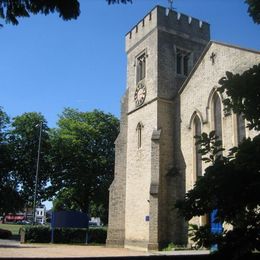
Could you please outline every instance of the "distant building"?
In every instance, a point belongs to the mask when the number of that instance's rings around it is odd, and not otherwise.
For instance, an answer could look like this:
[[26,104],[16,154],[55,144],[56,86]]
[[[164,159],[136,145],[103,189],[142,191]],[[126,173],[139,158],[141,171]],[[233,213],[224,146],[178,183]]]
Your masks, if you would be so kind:
[[98,217],[91,217],[91,219],[89,221],[89,226],[101,226],[101,219]]
[[40,206],[42,207],[38,207],[36,208],[35,217],[35,222],[38,224],[45,224],[46,222],[46,207],[44,206]]

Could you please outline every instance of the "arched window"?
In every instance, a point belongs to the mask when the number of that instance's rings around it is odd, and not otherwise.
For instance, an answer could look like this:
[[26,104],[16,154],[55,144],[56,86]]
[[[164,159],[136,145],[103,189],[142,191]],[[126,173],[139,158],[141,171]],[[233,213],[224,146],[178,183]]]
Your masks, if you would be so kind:
[[222,115],[221,104],[221,100],[217,93],[216,92],[213,96],[212,103],[213,101],[213,123],[214,127],[213,129],[215,130],[216,134],[219,138],[221,141],[222,139]]
[[141,122],[139,122],[136,129],[137,133],[137,145],[138,149],[141,148],[142,144],[142,130],[143,126]]
[[246,137],[245,128],[245,121],[242,115],[242,114],[238,115],[236,116],[237,136],[237,142],[238,144],[242,142],[242,140]]
[[142,55],[137,58],[137,72],[136,81],[137,83],[145,78],[146,74],[146,55],[144,52]]
[[[194,161],[195,165],[194,169],[195,171],[196,181],[198,178],[198,176],[202,176],[202,165],[201,154],[199,152],[199,146],[195,144],[196,143],[196,139],[194,139],[194,149],[195,156]],[[196,136],[201,135],[201,121],[198,115],[195,115],[193,122],[194,130],[194,135]]]

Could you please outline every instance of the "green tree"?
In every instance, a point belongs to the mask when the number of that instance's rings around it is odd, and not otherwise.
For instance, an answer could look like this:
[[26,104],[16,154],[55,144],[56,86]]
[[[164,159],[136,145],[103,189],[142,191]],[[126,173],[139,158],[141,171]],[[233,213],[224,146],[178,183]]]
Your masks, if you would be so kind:
[[0,165],[0,214],[2,214],[10,212],[14,212],[22,208],[23,202],[20,195],[18,191],[18,183],[15,175],[13,171],[12,172],[12,167],[10,155],[10,148],[8,144],[6,134],[7,136],[7,130],[9,123],[9,118],[0,106]]
[[52,153],[53,167],[54,171],[52,177],[52,186],[54,190],[61,190],[57,195],[56,203],[62,208],[66,208],[77,209],[89,213],[91,204],[98,207],[103,204],[107,215],[108,205],[108,189],[113,179],[114,159],[114,142],[118,134],[119,128],[119,120],[110,114],[106,114],[100,111],[96,110],[92,112],[81,112],[75,109],[67,108],[62,113],[58,122],[58,128],[53,131],[52,136],[52,140],[53,148]]
[[[58,13],[61,18],[66,21],[73,19],[77,19],[80,14],[80,4],[78,0],[0,0],[0,18],[4,20],[6,23],[10,23],[14,25],[19,25],[18,18],[25,17],[30,17],[30,14],[37,14],[39,13],[47,15],[54,12]],[[130,0],[106,0],[110,4],[118,3],[122,3],[133,2]]]
[[238,74],[234,74],[230,72],[226,72],[226,77],[221,78],[219,82],[221,86],[219,89],[220,93],[226,93],[227,97],[224,99],[225,111],[227,112],[231,110],[238,114],[242,114],[248,122],[249,129],[253,129],[260,130],[260,89],[259,85],[260,79],[260,63],[247,70],[240,75]]
[[249,4],[248,5],[248,12],[249,14],[252,18],[255,23],[260,24],[260,1],[258,0],[245,0],[245,3]]
[[77,200],[77,196],[75,199],[74,196],[76,193],[74,190],[74,188],[63,188],[58,192],[53,201],[53,210],[56,211],[61,211],[78,210],[76,211],[82,210],[78,207],[80,206],[75,202]]
[[8,139],[11,151],[12,169],[15,173],[19,182],[22,196],[28,206],[33,206],[36,177],[37,158],[39,145],[40,129],[39,125],[42,123],[41,144],[39,165],[37,189],[37,201],[38,205],[42,200],[48,199],[48,195],[46,192],[46,186],[49,179],[50,167],[50,154],[49,156],[50,145],[48,129],[46,121],[40,113],[32,112],[28,113],[25,113],[20,116],[15,117],[11,125],[12,127],[10,131]]
[[75,19],[79,16],[80,12],[80,5],[78,0],[44,0],[46,1],[38,0],[0,0],[0,18],[4,19],[6,23],[11,23],[14,25],[18,25],[18,18],[23,17],[30,17],[30,14],[36,14],[41,13],[47,15],[51,13],[57,12],[62,19],[66,20]]
[[[210,215],[213,210],[217,208],[217,217],[216,221],[232,225],[232,230],[225,230],[219,235],[210,235],[210,227],[203,227],[199,228],[194,231],[194,239],[199,245],[204,246],[217,243],[219,247],[219,254],[235,258],[242,257],[250,253],[254,250],[260,250],[260,171],[260,135],[256,135],[253,139],[249,138],[245,140],[237,147],[232,147],[228,156],[223,156],[219,153],[222,149],[221,144],[213,132],[208,135],[204,133],[199,137],[197,137],[197,143],[203,156],[203,160],[212,164],[205,169],[204,176],[197,181],[193,189],[186,193],[184,201],[179,201],[176,206],[187,221],[194,216]],[[224,102],[225,110],[232,110],[237,113],[241,113],[248,121],[248,128],[256,130],[260,130],[260,81],[259,72],[260,64],[251,68],[240,75],[229,72],[219,82],[220,86],[218,90],[226,96]]]

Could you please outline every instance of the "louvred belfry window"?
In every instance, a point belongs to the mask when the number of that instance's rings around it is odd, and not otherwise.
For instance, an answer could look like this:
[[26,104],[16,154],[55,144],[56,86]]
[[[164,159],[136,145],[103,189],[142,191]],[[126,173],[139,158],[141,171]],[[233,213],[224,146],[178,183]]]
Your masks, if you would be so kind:
[[146,60],[145,53],[143,54],[137,58],[137,83],[144,79],[146,75]]

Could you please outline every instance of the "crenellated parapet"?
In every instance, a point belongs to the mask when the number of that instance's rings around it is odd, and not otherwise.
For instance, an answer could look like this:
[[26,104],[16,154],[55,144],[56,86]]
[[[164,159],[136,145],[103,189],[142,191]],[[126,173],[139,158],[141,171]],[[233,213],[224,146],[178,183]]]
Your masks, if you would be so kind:
[[175,11],[161,6],[157,6],[153,9],[126,34],[126,50],[127,52],[136,44],[141,40],[142,40],[156,29],[168,32],[174,34],[183,35],[183,37],[190,39],[194,38],[195,40],[198,39],[204,40],[208,42],[210,38],[210,26],[208,23]]

